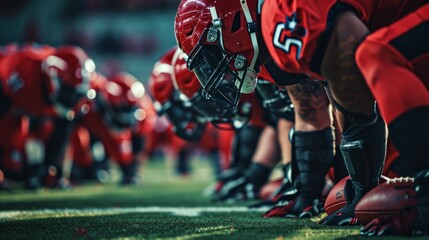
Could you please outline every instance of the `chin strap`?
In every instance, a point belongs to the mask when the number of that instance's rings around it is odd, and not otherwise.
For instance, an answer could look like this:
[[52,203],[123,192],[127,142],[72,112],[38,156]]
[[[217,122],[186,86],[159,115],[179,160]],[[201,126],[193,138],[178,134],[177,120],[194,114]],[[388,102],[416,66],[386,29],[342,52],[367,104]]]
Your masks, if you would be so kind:
[[256,24],[253,20],[250,13],[247,3],[247,1],[243,0],[239,2],[241,2],[242,7],[248,26],[247,25],[249,34],[250,32],[250,36],[252,43],[252,45],[254,50],[254,54],[253,58],[249,67],[250,68],[253,70],[257,60],[259,53],[259,47],[257,39],[256,31]]
[[259,53],[259,45],[257,39],[256,31],[257,31],[255,22],[253,20],[250,13],[246,0],[242,0],[240,1],[246,20],[248,29],[252,43],[252,44],[254,51],[254,55],[250,64],[250,66],[246,69],[248,70],[243,73],[246,76],[242,76],[243,80],[243,82],[242,86],[240,90],[241,93],[250,93],[254,91],[255,89],[257,84],[257,80],[256,76],[257,74],[255,70],[256,61],[258,57]]
[[218,18],[217,12],[215,7],[210,7],[209,9],[211,14],[213,27],[219,31],[219,43],[222,49],[224,49],[222,33],[222,22],[219,17]]

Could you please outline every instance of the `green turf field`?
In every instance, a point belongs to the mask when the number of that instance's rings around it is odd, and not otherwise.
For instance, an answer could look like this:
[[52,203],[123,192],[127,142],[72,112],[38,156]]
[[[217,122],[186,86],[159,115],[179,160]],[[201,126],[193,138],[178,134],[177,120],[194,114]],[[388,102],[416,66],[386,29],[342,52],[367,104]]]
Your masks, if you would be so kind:
[[[318,219],[304,220],[276,219],[261,219],[262,212],[247,211],[246,204],[227,204],[213,203],[202,195],[202,190],[213,182],[213,176],[206,162],[193,160],[193,175],[189,178],[183,179],[173,175],[171,165],[161,161],[148,162],[142,171],[144,184],[139,187],[120,187],[116,184],[118,176],[113,175],[112,181],[105,185],[92,184],[76,187],[69,191],[45,190],[34,192],[16,189],[12,192],[0,192],[0,239],[159,239],[277,239],[368,239],[358,236],[359,227],[327,227],[316,224]],[[376,239],[402,239],[390,237]]]

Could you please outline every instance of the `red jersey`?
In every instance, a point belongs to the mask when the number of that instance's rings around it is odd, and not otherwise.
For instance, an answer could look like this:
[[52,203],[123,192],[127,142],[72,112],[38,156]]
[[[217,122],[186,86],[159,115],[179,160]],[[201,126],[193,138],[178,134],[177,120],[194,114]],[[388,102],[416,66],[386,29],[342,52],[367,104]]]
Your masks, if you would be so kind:
[[83,118],[80,123],[80,125],[85,127],[98,138],[102,142],[107,153],[111,158],[115,160],[119,163],[127,163],[133,160],[132,146],[131,141],[132,133],[130,129],[126,129],[118,131],[111,130],[100,114],[92,108]]
[[47,80],[42,71],[41,66],[43,60],[46,56],[46,53],[38,54],[34,52],[21,51],[4,57],[0,62],[0,79],[4,93],[12,102],[12,107],[14,110],[33,115],[53,115],[55,111],[48,99],[47,89],[43,89],[48,87]]
[[320,72],[320,65],[324,50],[324,42],[329,41],[329,30],[333,28],[335,15],[345,9],[349,9],[355,11],[360,18],[367,26],[371,32],[385,26],[390,24],[414,10],[426,2],[422,0],[321,0],[265,0],[261,9],[262,34],[270,54],[278,66],[287,72],[296,73],[306,73],[317,79],[322,79]]
[[[98,101],[88,101],[89,109],[88,113],[81,118],[80,126],[87,128],[89,132],[95,135],[103,144],[108,155],[119,163],[126,165],[130,163],[139,152],[136,152],[136,147],[144,147],[142,146],[134,146],[132,141],[133,137],[143,137],[149,134],[151,126],[150,125],[151,118],[153,118],[156,114],[153,108],[151,99],[146,95],[139,101],[136,104],[137,109],[132,117],[136,117],[136,122],[128,127],[127,128],[115,129],[106,118],[104,110],[100,108],[101,106],[97,105]],[[106,88],[108,80],[100,74],[96,74],[91,78],[90,83],[91,89],[92,89],[102,96],[101,91],[108,91]],[[75,147],[81,147],[78,145],[83,145],[76,142]],[[76,148],[76,152],[85,152]],[[84,132],[84,130],[76,130],[79,131]],[[77,137],[76,140],[80,140]],[[106,99],[100,100],[105,101]]]
[[241,109],[245,109],[247,104],[250,104],[252,107],[250,115],[249,123],[248,124],[252,126],[262,128],[266,126],[267,124],[264,119],[264,110],[262,105],[255,93],[250,93],[252,94],[243,94],[237,107],[238,110],[241,111]]

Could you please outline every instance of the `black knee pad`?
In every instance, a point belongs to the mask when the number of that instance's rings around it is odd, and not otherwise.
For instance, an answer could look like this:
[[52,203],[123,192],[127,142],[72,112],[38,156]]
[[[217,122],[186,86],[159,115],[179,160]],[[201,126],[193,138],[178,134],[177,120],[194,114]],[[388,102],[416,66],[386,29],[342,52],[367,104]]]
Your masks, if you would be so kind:
[[361,188],[372,188],[378,184],[378,180],[383,168],[386,151],[386,127],[384,121],[376,112],[372,118],[357,114],[351,114],[347,117],[348,121],[346,124],[347,128],[343,131],[340,149],[344,159],[345,164],[352,180],[358,184]]
[[260,136],[262,132],[263,128],[256,127],[248,125],[236,131],[233,141],[233,156],[231,162],[231,167],[236,168],[239,172],[243,173],[247,170],[251,163],[253,155],[255,152]]
[[291,127],[290,131],[289,129],[288,137],[290,142],[292,143],[293,139],[293,134],[294,136],[295,131],[294,127]]
[[252,163],[249,168],[245,175],[247,176],[248,181],[254,185],[254,188],[258,189],[258,190],[262,188],[262,186],[268,182],[270,174],[271,174],[272,168],[259,163]]
[[340,145],[336,146],[336,150],[335,152],[333,166],[332,165],[334,172],[334,178],[333,180],[335,184],[342,180],[344,178],[348,176],[349,174],[345,165],[344,159],[340,149]]
[[310,200],[317,198],[319,198],[325,184],[325,177],[331,166],[333,161],[334,139],[333,129],[329,127],[323,130],[318,131],[306,132],[296,131],[293,136],[293,143],[292,174],[300,195]]
[[12,102],[4,93],[3,88],[1,83],[0,85],[0,117],[7,113],[11,106]]

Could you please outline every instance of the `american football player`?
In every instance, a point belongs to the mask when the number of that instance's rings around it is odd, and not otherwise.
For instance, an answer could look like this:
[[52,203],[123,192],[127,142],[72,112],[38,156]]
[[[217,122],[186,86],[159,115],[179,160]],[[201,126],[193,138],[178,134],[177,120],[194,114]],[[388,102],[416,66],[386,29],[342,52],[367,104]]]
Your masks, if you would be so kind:
[[[429,103],[427,90],[420,94],[416,93],[407,80],[407,89],[411,91],[403,93],[398,97],[394,88],[400,89],[400,84],[393,84],[392,79],[409,79],[406,75],[396,74],[394,78],[386,74],[402,70],[401,64],[389,66],[389,71],[384,71],[385,75],[377,75],[373,72],[382,70],[387,64],[386,57],[394,62],[397,57],[379,52],[375,55],[384,58],[375,60],[379,65],[365,65],[375,59],[371,53],[386,46],[400,49],[392,40],[403,35],[403,39],[408,36],[404,31],[389,35],[384,32],[417,28],[422,37],[416,37],[420,41],[424,36],[422,26],[418,27],[423,20],[402,20],[398,20],[421,7],[416,17],[411,14],[407,19],[427,16],[427,7],[422,7],[425,1],[415,1],[411,3],[379,1],[329,1],[317,3],[321,8],[315,13],[305,1],[295,6],[284,3],[285,9],[282,13],[286,18],[285,29],[280,28],[278,22],[280,18],[270,13],[270,9],[278,9],[278,2],[268,0],[262,8],[262,33],[272,58],[284,69],[295,72],[305,72],[319,78],[325,78],[328,82],[330,95],[338,110],[343,130],[342,141],[342,149],[355,191],[355,197],[349,205],[323,220],[323,224],[339,224],[353,223],[353,208],[363,194],[376,185],[382,164],[382,148],[384,140],[378,140],[384,131],[384,124],[372,125],[375,130],[380,130],[380,135],[372,136],[369,131],[371,126],[365,126],[363,130],[358,129],[366,122],[371,123],[373,101],[371,91],[377,100],[382,114],[389,127],[389,134],[402,157],[410,161],[408,175],[413,175],[419,170],[428,166],[424,149],[427,145],[423,143],[428,130],[421,131],[421,126],[426,126],[421,121],[429,116],[426,108],[417,119],[412,111]],[[302,46],[290,50],[296,55],[287,53],[280,43],[296,39],[302,40]],[[400,131],[394,122],[395,117],[396,123],[404,121],[418,127],[418,131]],[[418,67],[414,71],[419,76],[411,81],[419,86],[426,81],[425,76]],[[390,88],[376,91],[374,87],[376,82],[381,85],[379,78],[383,78]],[[306,35],[301,37],[293,30],[288,29],[288,23],[296,24],[294,29],[305,29]],[[311,20],[315,16],[325,19],[321,27]],[[402,102],[407,102],[405,108],[391,102],[397,99]],[[373,157],[354,154],[357,153],[378,153]],[[370,88],[370,92],[358,70],[356,62]],[[368,145],[372,145],[380,151],[372,151]],[[361,42],[370,31],[374,33]],[[377,46],[372,49],[365,48],[372,44]],[[338,59],[349,59],[339,64]],[[389,96],[389,102],[384,102],[385,96]],[[408,112],[402,119],[398,115]],[[417,65],[426,60],[421,60],[419,58]],[[362,174],[369,171],[370,175]],[[356,61],[352,58],[356,54]],[[362,159],[369,159],[366,163]],[[370,143],[375,140],[379,143]],[[421,96],[426,96],[424,101]],[[354,52],[358,45],[358,51]],[[424,50],[421,55],[425,56]],[[333,26],[329,27],[331,21]]]
[[[289,93],[295,89],[290,95],[295,101],[306,95],[308,99],[295,105],[297,116],[292,142],[297,146],[293,148],[295,169],[300,192],[296,200],[287,207],[288,211],[277,211],[267,214],[267,216],[287,215],[294,216],[311,216],[307,210],[312,208],[314,200],[321,194],[326,173],[332,164],[334,151],[332,121],[327,98],[320,83],[313,83],[312,79],[305,75],[290,74],[280,69],[271,61],[265,61],[270,58],[268,52],[264,50],[256,21],[257,17],[257,1],[234,1],[226,4],[218,1],[194,1],[190,0],[181,2],[177,13],[175,29],[178,45],[188,56],[187,67],[194,72],[203,87],[204,96],[224,107],[234,109],[239,101],[241,93],[250,93],[257,88],[257,73],[262,74],[267,71],[278,85],[294,84],[300,81],[300,85],[289,89]],[[310,107],[309,102],[321,103],[316,107]],[[308,149],[316,154],[305,154]],[[265,67],[260,69],[261,64]]]
[[[386,118],[392,139],[401,155],[411,162],[410,175],[428,167],[427,155],[424,150],[427,145],[424,140],[429,130],[423,119],[428,119],[427,69],[421,67],[427,62],[427,50],[422,41],[427,38],[428,5],[424,5],[427,1],[404,2],[352,0],[332,1],[280,1],[276,0],[258,1],[232,1],[234,2],[184,0],[180,5],[176,19],[176,37],[182,50],[189,55],[188,66],[195,72],[210,96],[217,101],[228,102],[232,108],[237,101],[240,92],[248,92],[254,90],[257,67],[269,61],[270,57],[284,70],[295,73],[303,73],[320,80],[326,80],[326,88],[331,101],[337,110],[336,114],[342,129],[342,142],[340,147],[353,183],[354,197],[350,204],[324,219],[321,223],[331,225],[356,224],[354,210],[358,201],[371,189],[377,186],[384,160],[386,139],[385,124],[378,111],[372,92],[379,103],[382,115]],[[222,94],[225,81],[237,87],[226,97]],[[403,129],[403,122],[416,128],[415,130]],[[386,55],[389,60],[387,64],[383,61]],[[415,41],[416,45],[403,44]],[[382,73],[380,69],[389,69]],[[390,104],[396,100],[399,104]]]
[[[259,137],[266,124],[262,118],[263,114],[261,114],[262,106],[254,103],[255,95],[250,95],[239,107],[237,112],[229,111],[219,108],[215,105],[201,97],[200,92],[201,88],[196,78],[186,67],[186,63],[183,58],[183,54],[179,51],[176,56],[172,56],[167,60],[163,59],[155,65],[150,84],[154,97],[158,102],[161,107],[159,112],[165,112],[175,127],[177,133],[184,136],[189,140],[195,139],[199,139],[200,132],[206,128],[203,126],[209,122],[221,128],[228,127],[235,130],[235,134],[233,146],[234,150],[228,170],[223,172],[219,176],[219,182],[227,182],[239,179],[237,182],[231,183],[228,187],[223,189],[220,199],[225,200],[240,195],[238,198],[250,198],[245,193],[240,192],[250,178],[243,178],[243,174],[248,170],[253,176],[261,174],[261,177],[254,178],[255,190],[251,192],[252,198],[257,197],[257,193],[262,185],[267,181],[273,164],[250,163],[252,156],[255,152]],[[269,135],[272,141],[276,142],[276,136],[275,132],[267,130],[267,136]],[[183,128],[189,126],[198,126],[199,131]],[[175,68],[168,71],[168,64],[172,64]],[[272,157],[265,157],[259,161],[266,161],[265,158],[268,158],[270,162]],[[199,121],[196,125],[188,123]],[[161,65],[164,73],[160,74]],[[168,63],[170,59],[174,63]],[[192,138],[185,134],[191,134]],[[178,117],[180,113],[183,117]]]
[[[376,159],[366,158],[371,161],[362,165],[363,161],[352,152],[364,148],[361,152],[370,151],[368,144],[371,140],[376,140],[377,136],[372,137],[368,134],[360,136],[353,133],[353,119],[348,112],[357,113],[367,117],[371,117],[372,98],[353,60],[354,52],[349,49],[355,49],[367,34],[392,23],[421,6],[424,1],[417,1],[404,5],[402,1],[394,4],[381,1],[374,2],[366,1],[345,1],[337,4],[333,1],[324,4],[325,10],[311,12],[305,2],[302,6],[286,7],[285,16],[290,17],[290,22],[294,22],[293,18],[302,20],[302,27],[306,29],[308,38],[302,37],[303,44],[299,54],[300,58],[293,59],[292,55],[282,52],[278,39],[277,44],[267,44],[271,54],[278,64],[290,71],[297,70],[317,75],[318,64],[321,77],[326,78],[330,85],[329,89],[343,120],[343,131],[342,146],[347,166],[351,175],[355,191],[355,197],[351,203],[343,209],[324,219],[321,223],[330,224],[347,224],[347,219],[353,219],[353,208],[362,195],[377,184],[376,177],[382,163],[381,152]],[[380,102],[379,92],[374,91],[371,84],[374,76],[368,77],[369,69],[362,65],[374,59],[369,55],[370,51],[362,51],[368,46],[367,42],[378,34],[376,33],[365,39],[356,53],[356,60],[379,104],[381,112],[389,126],[389,133],[396,146],[409,156],[401,154],[401,156],[416,164],[409,164],[411,169],[407,175],[415,174],[418,169],[427,167],[427,161],[418,158],[425,158],[422,141],[417,137],[413,135],[415,131],[408,131],[404,134],[393,125],[391,116],[386,116],[386,112],[403,113],[417,106],[409,103],[406,108],[397,108],[398,104],[390,104],[394,99],[398,99],[396,93],[394,98],[390,98],[389,107]],[[271,14],[264,18],[264,10],[262,10],[262,32],[266,41],[275,39],[275,33],[281,34],[284,39],[291,37],[295,40],[299,38],[293,31],[281,30],[277,23],[279,19]],[[311,14],[326,19],[326,25],[320,28],[310,22]],[[325,36],[329,36],[332,32],[332,38],[327,40],[325,45],[316,45],[319,43],[309,38],[313,37],[321,42]],[[263,8],[270,9],[279,7],[275,1],[270,1]],[[347,64],[336,65],[335,60],[339,58],[343,59],[349,56]],[[385,54],[377,53],[377,57],[383,56],[382,60],[376,60],[385,67]],[[413,21],[406,29],[419,25],[419,21]],[[427,105],[428,101],[420,99],[414,102]],[[396,91],[387,91],[383,87],[383,94],[392,94]],[[398,34],[390,39],[386,36],[381,37],[388,41],[400,36]],[[400,86],[389,81],[388,85],[395,88]],[[335,24],[330,31],[328,25],[331,20]],[[427,132],[419,130],[419,136],[426,136]],[[416,120],[409,120],[417,122],[412,126],[424,126]],[[389,29],[405,29],[401,25]],[[405,93],[410,97],[423,95]],[[412,114],[404,117],[406,119],[413,119]],[[396,74],[397,78],[403,79],[404,75]],[[419,16],[425,15],[423,7]],[[387,75],[377,75],[382,77],[392,79]],[[424,78],[413,82],[425,82]],[[363,172],[370,172],[376,170],[368,176]],[[391,69],[402,69],[389,66],[389,73]],[[379,129],[385,128],[380,123]],[[410,143],[413,147],[407,149]],[[355,97],[352,101],[349,96]],[[392,42],[390,46],[396,47]],[[323,57],[318,57],[320,52]],[[359,94],[349,95],[354,92]],[[407,143],[403,144],[404,138]],[[300,28],[298,23],[296,29]],[[426,100],[428,95],[426,90]],[[345,74],[346,70],[349,75]]]
[[21,48],[3,57],[0,63],[1,94],[5,100],[2,105],[2,113],[35,118],[50,118],[54,123],[55,129],[45,143],[45,154],[43,163],[29,165],[30,172],[26,184],[28,188],[39,188],[42,184],[42,180],[48,173],[48,166],[54,165],[57,170],[55,185],[67,185],[62,176],[62,154],[66,145],[57,140],[67,138],[72,126],[72,122],[77,115],[81,114],[81,103],[86,97],[89,85],[89,78],[95,68],[94,62],[88,56],[83,49],[73,46],[62,46],[55,48],[44,45],[39,46],[31,45],[26,45]]
[[[97,156],[90,153],[91,147],[82,143],[88,143],[91,136],[103,144],[103,149],[99,150],[105,152],[105,156],[112,159],[117,162],[121,169],[123,174],[121,184],[126,185],[136,185],[140,183],[138,168],[141,154],[143,153],[145,136],[148,122],[146,119],[152,109],[151,101],[144,101],[145,95],[145,89],[142,83],[137,80],[133,75],[123,72],[115,74],[107,79],[97,72],[96,77],[91,79],[91,86],[94,91],[94,99],[87,114],[79,120],[78,126],[86,128],[89,133],[85,134],[85,130],[78,128],[77,139],[73,153],[73,159],[77,160],[73,173],[77,174],[75,177],[78,178],[78,173],[87,170],[91,167],[91,159],[93,164],[97,165]],[[95,170],[93,177],[97,177],[97,170]],[[88,158],[90,162],[84,160]]]

